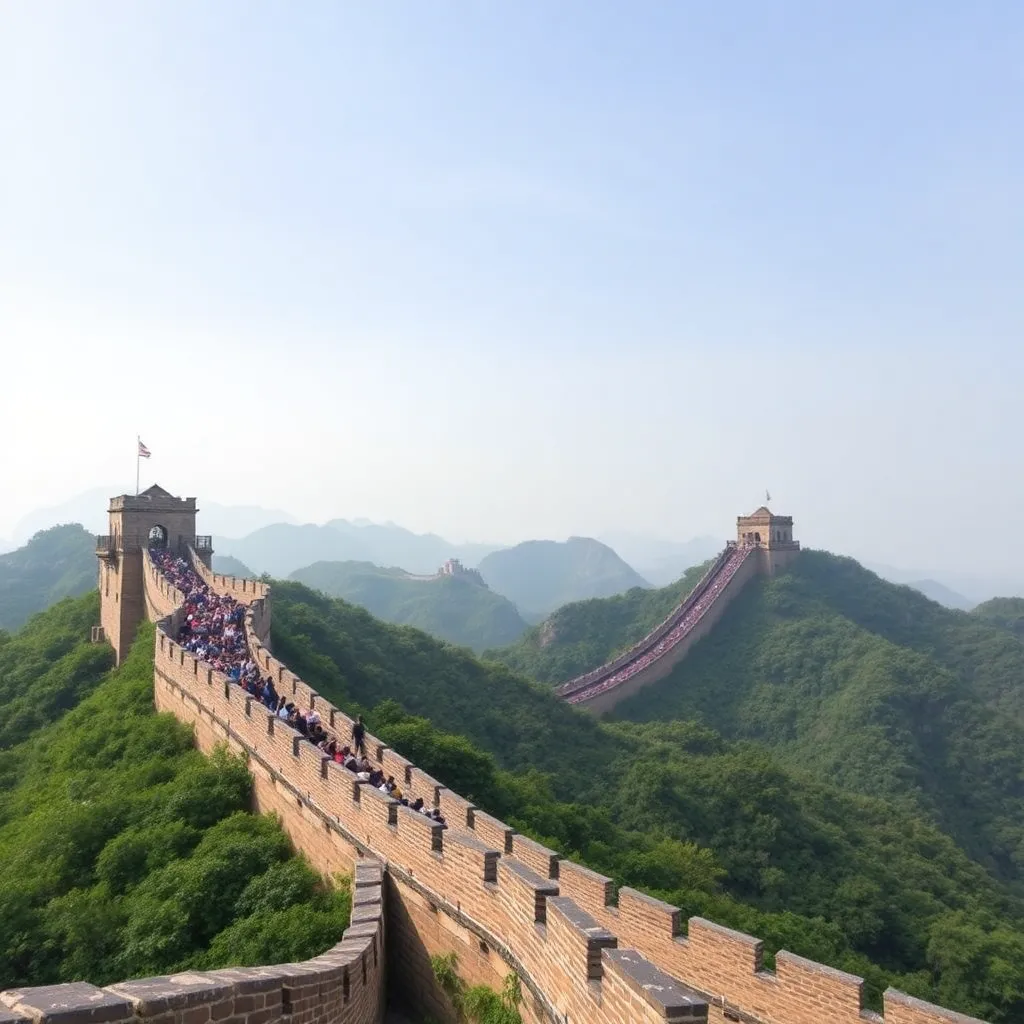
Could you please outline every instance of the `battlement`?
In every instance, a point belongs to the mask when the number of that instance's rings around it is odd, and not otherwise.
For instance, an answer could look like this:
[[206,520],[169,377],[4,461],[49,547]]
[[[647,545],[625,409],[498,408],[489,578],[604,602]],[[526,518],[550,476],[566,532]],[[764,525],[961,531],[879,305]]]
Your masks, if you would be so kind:
[[362,1024],[380,1019],[384,1004],[384,882],[380,863],[368,859],[354,868],[351,923],[340,942],[320,956],[301,963],[187,973],[121,982],[101,989],[85,982],[10,990],[0,993],[0,1024],[197,1024],[214,1021],[224,1024]]
[[[684,935],[680,910],[628,887],[616,891],[612,880],[564,858],[473,805],[373,735],[365,736],[369,760],[399,781],[406,795],[441,809],[447,828],[406,807],[338,765],[224,675],[175,643],[183,596],[163,578],[145,552],[142,557],[146,615],[158,622],[154,661],[154,693],[157,707],[192,725],[198,746],[208,752],[221,743],[244,756],[252,774],[256,809],[277,814],[298,849],[324,874],[365,872],[365,863],[377,864],[383,883],[378,901],[354,901],[352,921],[340,945],[306,965],[228,972],[150,980],[151,1009],[143,981],[97,989],[27,990],[0,994],[0,1004],[12,1009],[11,1024],[27,1019],[75,1024],[80,1020],[119,1022],[133,1016],[160,1016],[160,1024],[203,1024],[211,1019],[270,1024],[280,1019],[308,1024],[379,1024],[383,1010],[383,953],[386,948],[393,980],[435,1017],[453,1019],[430,971],[429,954],[455,950],[472,979],[500,984],[509,969],[518,976],[525,996],[521,1012],[527,1024],[570,1021],[607,1024],[724,1019],[760,1024],[863,1024],[982,1024],[892,990],[884,995],[884,1018],[863,1009],[863,980],[786,952],[777,953],[775,972],[764,969],[762,941],[700,918],[690,918]],[[250,655],[281,692],[303,709],[316,709],[327,727],[346,740],[353,721],[277,659],[268,648],[271,593],[266,585],[213,574],[193,551],[193,565],[211,587],[246,604],[245,626]],[[270,978],[262,1005],[244,1001],[262,994],[234,987],[258,978]],[[356,943],[364,943],[356,971],[348,958]]]
[[[161,631],[157,637],[156,667],[159,703],[186,721],[206,722],[214,734],[274,773],[278,785],[296,793],[296,814],[317,814],[357,849],[380,856],[388,875],[426,899],[436,913],[445,913],[502,954],[532,996],[535,1019],[617,1020],[610,1007],[630,1006],[629,1021],[699,1019],[699,1006],[721,1008],[739,1019],[767,1024],[819,1024],[823,1006],[836,1024],[860,1023],[872,1016],[863,1007],[863,980],[782,951],[776,956],[776,971],[764,970],[761,940],[694,917],[683,936],[680,910],[627,887],[616,892],[611,880],[562,857],[471,804],[372,735],[365,737],[369,759],[397,779],[408,796],[439,807],[450,824],[446,830],[358,780],[220,674],[202,664]],[[288,669],[259,639],[253,624],[262,613],[260,597],[249,604],[246,618],[251,655],[279,689],[303,708],[316,708],[325,724],[345,738],[353,720]],[[885,1024],[950,1024],[949,1012],[892,991],[885,994]],[[639,994],[657,990],[668,1001],[656,1007]]]

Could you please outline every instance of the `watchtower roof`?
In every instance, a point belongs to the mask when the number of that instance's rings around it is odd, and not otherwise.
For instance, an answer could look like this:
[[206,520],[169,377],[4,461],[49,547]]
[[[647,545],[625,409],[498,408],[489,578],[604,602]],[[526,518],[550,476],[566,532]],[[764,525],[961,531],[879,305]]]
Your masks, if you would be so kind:
[[110,498],[109,512],[130,511],[196,511],[196,497],[179,498],[173,495],[158,484],[154,484],[137,495],[123,494]]

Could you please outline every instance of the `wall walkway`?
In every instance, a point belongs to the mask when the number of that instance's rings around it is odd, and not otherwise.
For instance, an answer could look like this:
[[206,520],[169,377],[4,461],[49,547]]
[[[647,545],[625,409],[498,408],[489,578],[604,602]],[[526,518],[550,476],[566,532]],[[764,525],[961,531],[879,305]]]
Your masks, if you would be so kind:
[[[76,1024],[146,1018],[149,1024],[203,1024],[215,1020],[254,1024],[378,1024],[383,1013],[384,952],[392,989],[443,1021],[451,1012],[430,971],[429,955],[455,950],[469,982],[484,981],[497,988],[510,969],[519,977],[525,998],[520,1012],[529,1024],[653,1024],[660,1021],[730,1020],[766,1024],[980,1024],[973,1020],[889,990],[885,995],[884,1018],[863,1009],[861,979],[781,951],[775,972],[763,969],[761,941],[695,917],[683,937],[679,910],[627,887],[615,892],[611,880],[566,860],[481,811],[372,736],[366,736],[370,759],[401,782],[407,795],[439,807],[451,826],[446,829],[359,781],[223,676],[175,644],[180,596],[147,564],[147,602],[152,616],[161,616],[155,651],[156,705],[194,726],[197,743],[204,751],[223,741],[248,759],[258,809],[277,813],[295,843],[322,872],[354,871],[360,900],[342,944],[307,964],[131,982],[101,990],[76,985],[1,994],[0,1024],[21,1024],[21,1019]],[[269,593],[244,590],[250,653],[279,690],[305,708],[316,708],[327,726],[347,738],[352,721],[275,658],[265,644],[269,629]]]

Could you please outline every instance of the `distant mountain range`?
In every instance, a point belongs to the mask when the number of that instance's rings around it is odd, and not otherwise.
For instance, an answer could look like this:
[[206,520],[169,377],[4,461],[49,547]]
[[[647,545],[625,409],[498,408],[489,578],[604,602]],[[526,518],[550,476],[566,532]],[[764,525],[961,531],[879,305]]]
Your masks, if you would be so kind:
[[[13,527],[11,541],[13,546],[22,545],[38,532],[59,523],[81,523],[89,533],[104,534],[108,532],[107,509],[110,496],[123,493],[123,489],[112,485],[93,489],[77,495],[59,504],[37,509],[23,517]],[[295,522],[295,518],[285,511],[245,505],[237,506],[223,505],[202,498],[198,503],[200,531],[204,533],[242,536],[272,523]]]
[[416,534],[396,524],[377,524],[336,519],[324,525],[276,523],[265,526],[243,537],[214,536],[214,547],[219,553],[236,557],[257,572],[283,578],[298,569],[319,561],[362,561],[384,566],[400,566],[412,574],[432,574],[448,558],[458,558],[469,567],[475,567],[482,557],[501,546],[478,544],[456,545],[434,534]]
[[527,541],[513,547],[493,552],[481,560],[478,569],[488,585],[514,602],[523,616],[534,621],[568,602],[615,595],[636,588],[649,588],[650,584],[606,545],[592,538],[572,537],[563,543],[541,540]]
[[448,641],[477,651],[514,642],[528,628],[512,602],[491,590],[473,574],[444,575],[433,578],[414,578],[402,570],[382,568],[370,562],[318,562],[292,573],[290,577],[322,592],[358,604],[385,621],[414,626]]
[[229,555],[221,555],[214,553],[212,560],[212,568],[215,573],[242,578],[256,578],[257,574],[239,560]]
[[702,536],[683,542],[660,539],[621,531],[603,533],[598,539],[616,551],[622,558],[655,587],[665,586],[678,580],[687,569],[704,562],[718,554],[724,548],[724,539],[707,536]]

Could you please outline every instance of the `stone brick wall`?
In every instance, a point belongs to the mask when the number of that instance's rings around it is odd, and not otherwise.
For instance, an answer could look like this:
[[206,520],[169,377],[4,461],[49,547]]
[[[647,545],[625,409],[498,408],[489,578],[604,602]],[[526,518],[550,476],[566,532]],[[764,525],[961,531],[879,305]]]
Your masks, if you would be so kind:
[[696,643],[710,632],[716,623],[721,619],[729,605],[753,577],[764,570],[765,551],[752,551],[687,636],[645,669],[618,685],[578,705],[597,714],[602,714],[642,688],[663,679],[685,658]]
[[376,1024],[382,1019],[384,1004],[383,877],[379,862],[367,860],[355,868],[352,922],[341,941],[322,955],[302,963],[181,974],[122,982],[102,989],[83,982],[63,985],[10,990],[0,993],[0,1024],[215,1024]]
[[[354,778],[208,667],[199,666],[173,643],[158,639],[157,668],[167,675],[176,698],[219,723],[219,733],[270,767],[278,787],[298,794],[280,805],[284,822],[320,814],[326,831],[339,832],[351,849],[377,855],[385,865],[390,897],[388,943],[394,947],[392,984],[440,1014],[444,1004],[426,967],[432,953],[456,951],[470,981],[483,981],[497,988],[509,969],[518,973],[524,991],[523,1019],[600,1024],[706,1018],[710,1008],[716,1018],[776,1024],[865,1021],[873,1016],[862,1009],[862,980],[783,952],[778,955],[776,972],[763,970],[761,941],[697,918],[690,919],[687,937],[680,936],[680,911],[629,888],[615,893],[612,881],[566,860],[480,810],[368,733],[369,758],[398,780],[407,794],[442,808],[450,827],[444,830]],[[325,723],[347,738],[352,720],[277,660],[250,630],[250,652],[266,674],[302,708],[316,707]],[[885,995],[886,1024],[966,1024],[967,1019],[891,991]],[[323,869],[322,840],[307,853]],[[249,605],[247,625],[261,615],[260,600]],[[175,711],[189,721],[193,713]]]
[[[196,1003],[189,1003],[191,978],[155,979],[152,1007],[134,982],[101,990],[30,990],[0,994],[0,1002],[21,1018],[80,1024],[68,1006],[100,1024],[136,1016],[159,1018],[160,1024],[201,1024],[220,1019],[248,1024],[380,1022],[386,934],[391,990],[445,1020],[451,1012],[428,967],[431,954],[456,951],[469,982],[483,981],[496,988],[510,970],[521,980],[527,1024],[645,1024],[662,1021],[737,1020],[760,1024],[850,1024],[883,1019],[862,1009],[862,980],[782,951],[775,972],[763,970],[761,941],[695,917],[682,937],[680,910],[625,887],[616,894],[611,880],[570,862],[474,807],[374,737],[366,736],[370,759],[397,777],[407,792],[441,808],[451,826],[445,829],[356,779],[226,679],[174,643],[176,614],[158,628],[155,655],[156,706],[194,725],[197,742],[205,751],[222,742],[243,753],[253,774],[256,807],[277,814],[296,845],[324,873],[356,869],[357,889],[374,886],[372,902],[358,902],[342,944],[306,965],[203,974]],[[249,602],[246,621],[252,655],[281,691],[303,707],[317,707],[325,723],[347,738],[352,721],[272,656],[257,633],[269,630],[267,595]],[[885,994],[884,1024],[980,1024],[891,990]],[[147,600],[155,615],[171,601],[154,574],[146,572]],[[270,977],[262,1005],[246,1001],[261,993],[243,987]],[[231,992],[206,991],[223,983]]]

